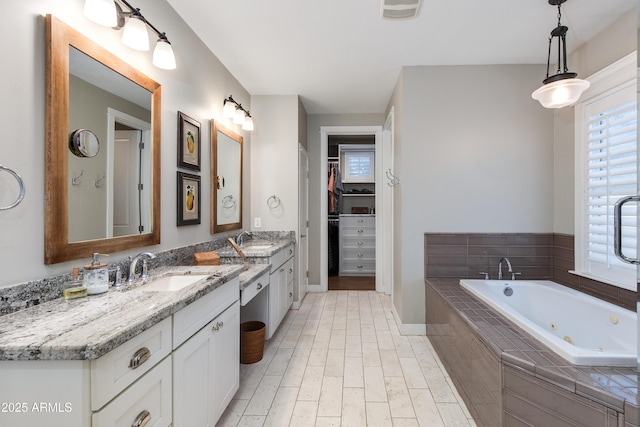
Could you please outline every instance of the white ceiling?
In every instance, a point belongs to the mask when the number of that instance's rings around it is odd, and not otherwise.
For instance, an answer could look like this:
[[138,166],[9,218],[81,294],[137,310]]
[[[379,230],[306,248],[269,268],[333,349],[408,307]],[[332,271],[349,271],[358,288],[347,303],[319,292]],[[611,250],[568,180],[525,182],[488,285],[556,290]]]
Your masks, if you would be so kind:
[[[544,79],[549,33],[557,23],[557,8],[549,5],[547,0],[423,0],[417,17],[410,20],[389,21],[380,18],[380,0],[167,0],[170,4],[246,89],[252,95],[300,95],[308,114],[380,113],[384,112],[402,66],[424,65],[503,64],[540,64],[540,80]],[[570,51],[588,40],[635,6],[637,0],[571,0],[562,5],[562,23],[569,27],[567,42]]]

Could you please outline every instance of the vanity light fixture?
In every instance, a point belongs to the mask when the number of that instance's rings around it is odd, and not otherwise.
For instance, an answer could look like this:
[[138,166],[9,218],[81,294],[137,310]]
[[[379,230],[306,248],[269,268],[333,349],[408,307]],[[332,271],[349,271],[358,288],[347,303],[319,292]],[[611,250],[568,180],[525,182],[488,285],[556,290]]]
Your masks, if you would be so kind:
[[244,109],[241,105],[233,99],[231,95],[224,100],[223,109],[222,113],[224,117],[233,118],[233,123],[242,125],[243,130],[254,131],[254,126],[252,118],[248,110]]
[[[583,92],[591,85],[588,81],[576,78],[578,73],[569,72],[567,63],[566,40],[566,35],[568,31],[568,27],[561,25],[561,5],[568,0],[548,0],[549,5],[558,6],[558,26],[551,31],[549,39],[547,70],[546,78],[543,81],[543,85],[532,93],[532,97],[540,102],[543,107],[548,108],[562,108],[573,104],[578,101]],[[551,59],[552,43],[556,37],[558,41],[557,58],[557,71],[555,75],[549,76],[549,71]]]
[[[153,55],[152,63],[159,68],[171,70],[176,68],[175,55],[166,34],[159,31],[140,13],[140,9],[134,7],[125,0],[85,0],[83,12],[87,18],[101,25],[108,26],[118,30],[124,27],[122,38],[123,44],[137,50],[146,51],[150,50],[147,27],[151,28],[158,36],[157,43]],[[124,6],[128,11],[123,10]]]

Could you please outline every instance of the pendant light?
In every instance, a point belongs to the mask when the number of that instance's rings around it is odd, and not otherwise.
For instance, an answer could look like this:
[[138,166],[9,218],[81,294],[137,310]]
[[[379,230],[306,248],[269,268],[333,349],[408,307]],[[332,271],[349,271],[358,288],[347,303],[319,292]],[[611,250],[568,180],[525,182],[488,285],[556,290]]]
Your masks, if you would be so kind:
[[164,69],[171,70],[176,68],[176,64],[175,57],[173,50],[170,43],[166,37],[165,33],[163,33],[158,40],[156,46],[154,50],[152,62],[156,67]]
[[[577,74],[569,71],[567,61],[566,36],[568,31],[568,27],[561,25],[561,5],[568,0],[548,0],[549,5],[558,6],[558,22],[557,27],[552,30],[550,35],[548,51],[547,72],[546,77],[543,81],[543,85],[532,93],[532,98],[538,100],[544,108],[562,108],[573,104],[578,101],[583,92],[590,86],[589,81],[578,79]],[[557,60],[557,71],[555,75],[549,76],[549,72],[551,61],[552,44],[554,39],[558,39]]]
[[131,15],[124,27],[122,37],[122,43],[133,49],[141,51],[149,51],[149,37],[144,19],[137,8]]
[[97,24],[109,27],[115,27],[117,24],[117,13],[116,6],[113,0],[85,0],[83,11],[83,14],[89,19]]
[[234,100],[231,94],[229,97],[224,99],[222,114],[223,116],[228,118],[232,118],[233,123],[241,125],[243,130],[252,131],[254,130],[254,125],[253,120],[249,111],[243,108],[241,104]]

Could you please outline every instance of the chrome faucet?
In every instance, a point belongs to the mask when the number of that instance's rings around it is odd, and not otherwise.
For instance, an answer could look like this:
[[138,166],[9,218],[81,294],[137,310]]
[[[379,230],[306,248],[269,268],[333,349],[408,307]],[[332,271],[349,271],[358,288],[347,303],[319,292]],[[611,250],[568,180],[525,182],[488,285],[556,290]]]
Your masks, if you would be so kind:
[[[144,257],[147,257],[148,259],[152,259],[156,258],[156,255],[150,252],[143,252],[133,257],[129,256],[129,262],[130,260],[129,269],[127,283],[133,283],[135,280],[135,271],[138,261]],[[144,267],[140,277],[142,278],[146,277],[147,273]]]
[[252,238],[253,236],[251,232],[249,231],[242,231],[237,235],[235,239],[236,243],[240,246],[242,245],[243,237],[246,236]]
[[507,264],[508,268],[508,272],[512,274],[512,281],[514,278],[513,273],[512,266],[508,258],[504,257],[499,261],[498,268],[498,275],[497,279],[500,280],[504,279],[503,278],[502,271],[502,264],[504,260]]

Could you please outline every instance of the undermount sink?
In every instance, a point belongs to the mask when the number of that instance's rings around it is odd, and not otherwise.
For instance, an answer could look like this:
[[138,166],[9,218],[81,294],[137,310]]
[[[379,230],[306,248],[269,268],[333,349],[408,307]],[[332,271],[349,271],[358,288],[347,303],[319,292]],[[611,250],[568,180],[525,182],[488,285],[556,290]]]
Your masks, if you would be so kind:
[[140,290],[145,291],[160,291],[169,292],[178,291],[184,288],[210,276],[211,275],[198,275],[191,274],[187,275],[170,275],[161,277],[146,284],[140,287]]
[[244,251],[253,250],[262,250],[271,248],[275,245],[272,242],[271,244],[251,245],[251,244],[240,248]]

